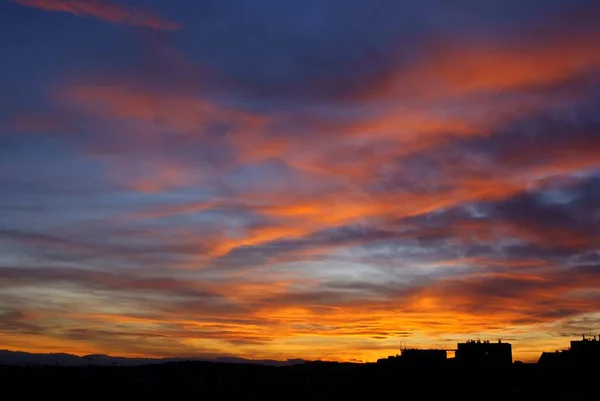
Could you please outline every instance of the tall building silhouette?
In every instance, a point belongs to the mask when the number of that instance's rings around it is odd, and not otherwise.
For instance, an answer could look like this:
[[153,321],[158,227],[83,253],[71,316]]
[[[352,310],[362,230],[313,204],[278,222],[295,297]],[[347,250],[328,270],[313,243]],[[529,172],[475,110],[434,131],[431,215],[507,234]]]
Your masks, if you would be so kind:
[[434,349],[401,349],[401,356],[403,364],[407,366],[439,366],[444,365],[447,359],[447,354],[446,350]]
[[558,367],[588,366],[594,363],[600,363],[600,340],[595,335],[591,338],[586,338],[584,334],[581,340],[571,340],[569,349],[552,352],[543,352],[538,361],[539,365]]
[[455,359],[456,363],[465,366],[488,366],[499,367],[512,365],[512,347],[510,343],[504,343],[499,340],[496,344],[488,341],[470,340],[464,343],[458,343],[455,355]]
[[377,359],[377,364],[398,367],[437,367],[444,366],[447,361],[447,351],[442,349],[428,349],[406,348],[402,348],[400,355],[390,356],[386,358]]

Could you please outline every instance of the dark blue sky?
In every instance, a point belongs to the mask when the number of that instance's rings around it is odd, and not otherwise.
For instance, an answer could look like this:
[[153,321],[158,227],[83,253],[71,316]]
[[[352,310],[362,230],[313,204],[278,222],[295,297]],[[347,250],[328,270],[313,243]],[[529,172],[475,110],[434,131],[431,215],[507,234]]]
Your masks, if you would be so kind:
[[600,38],[598,0],[515,1],[269,0],[192,1],[4,0],[0,2],[0,292],[0,339],[7,348],[37,351],[100,352],[127,355],[234,355],[251,358],[373,359],[396,351],[399,336],[409,343],[439,347],[473,336],[513,340],[517,359],[536,359],[540,350],[561,346],[570,336],[598,328],[600,302]]

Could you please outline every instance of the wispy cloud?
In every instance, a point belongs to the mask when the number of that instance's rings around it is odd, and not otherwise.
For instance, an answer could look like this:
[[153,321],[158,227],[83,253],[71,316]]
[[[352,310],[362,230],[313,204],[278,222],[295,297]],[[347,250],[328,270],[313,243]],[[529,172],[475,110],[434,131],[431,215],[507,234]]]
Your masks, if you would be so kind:
[[141,26],[161,30],[176,30],[181,28],[180,24],[161,17],[152,13],[138,8],[128,7],[124,7],[114,3],[110,3],[99,0],[12,0],[16,3],[26,6],[51,11],[70,13],[80,17],[93,17],[112,22],[135,26]]

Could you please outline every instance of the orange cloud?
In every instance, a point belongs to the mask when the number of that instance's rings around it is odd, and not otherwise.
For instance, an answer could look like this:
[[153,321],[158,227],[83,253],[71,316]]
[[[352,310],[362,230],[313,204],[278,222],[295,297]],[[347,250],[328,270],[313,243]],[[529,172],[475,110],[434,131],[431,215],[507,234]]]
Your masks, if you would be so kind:
[[14,2],[25,6],[37,8],[50,11],[65,12],[81,17],[89,16],[112,22],[135,26],[139,26],[148,27],[159,30],[176,30],[181,28],[180,24],[160,17],[149,12],[135,8],[125,8],[118,5],[98,0],[13,0]]
[[173,134],[184,133],[198,133],[203,126],[215,121],[232,121],[236,123],[243,123],[254,126],[261,126],[266,122],[265,118],[229,108],[222,107],[201,97],[182,94],[124,87],[113,85],[92,86],[86,85],[77,85],[62,90],[57,93],[58,98],[68,101],[72,105],[91,115],[121,119],[128,119],[142,121],[173,129]]
[[[112,135],[102,135],[98,144],[93,145],[88,149],[88,153],[106,162],[113,169],[112,178],[124,186],[147,193],[154,193],[169,189],[198,184],[204,180],[215,178],[209,174],[218,173],[218,168],[192,169],[175,155],[164,151],[167,146],[182,148],[186,146],[198,146],[214,140],[222,147],[233,146],[230,139],[211,134],[210,130],[220,125],[226,127],[234,133],[235,137],[256,136],[255,132],[264,129],[269,123],[269,118],[220,105],[198,96],[107,85],[74,85],[57,91],[56,97],[87,117],[102,119],[103,124],[112,124],[111,129],[117,131]],[[115,153],[129,152],[135,154],[152,153],[156,156],[137,164],[138,168],[132,168],[130,154],[125,157],[109,157]]]
[[519,42],[487,43],[474,39],[469,42],[454,43],[450,42],[430,43],[425,55],[414,67],[399,71],[391,77],[386,77],[365,94],[367,99],[377,99],[410,98],[423,100],[446,99],[458,96],[462,97],[484,93],[495,93],[505,91],[534,89],[554,85],[593,71],[600,66],[600,49],[598,32],[583,31],[585,32],[563,32],[559,35],[553,34],[542,35],[538,34]]
[[[207,256],[218,258],[230,254],[236,250],[277,246],[278,241],[302,240],[325,230],[339,228],[374,219],[385,228],[406,217],[422,215],[473,201],[494,201],[518,194],[527,188],[529,180],[518,181],[512,178],[492,177],[486,174],[480,177],[472,172],[461,172],[455,168],[441,171],[440,191],[428,193],[409,192],[401,193],[383,193],[375,197],[353,192],[331,189],[317,197],[303,198],[293,193],[276,195],[255,193],[238,194],[238,199],[214,199],[208,202],[200,202],[144,211],[118,218],[148,219],[199,213],[222,208],[257,214],[268,220],[268,224],[236,230],[235,235],[224,230],[191,237],[201,244],[198,254],[205,262]],[[539,228],[514,225],[509,222],[495,222],[494,231],[489,228],[490,220],[475,226],[476,222],[457,222],[455,228],[457,238],[464,236],[465,242],[477,235],[480,240],[510,236],[542,244],[579,244],[580,247],[589,244],[589,239],[571,232],[562,233],[558,230],[553,234],[546,229],[539,233]],[[315,242],[310,245],[311,249],[298,250],[297,258],[307,257],[311,251],[316,255],[331,251],[341,246],[347,246],[372,239],[367,237],[332,244]],[[577,170],[582,165],[576,165],[559,172],[566,173]],[[296,252],[293,247],[288,251],[282,243],[282,252]],[[450,227],[443,227],[442,231],[447,234]],[[274,257],[273,262],[279,261],[279,257]],[[197,267],[204,265],[198,260]]]
[[[256,281],[250,284],[243,279],[217,282],[210,288],[235,299],[243,308],[222,313],[216,304],[209,309],[197,302],[181,302],[180,297],[195,289],[198,284],[166,279],[141,279],[108,277],[93,275],[85,278],[130,294],[125,309],[118,311],[99,304],[92,309],[84,296],[78,305],[68,304],[68,312],[52,311],[43,306],[38,307],[35,314],[24,313],[15,316],[22,322],[39,327],[38,332],[18,335],[10,330],[0,335],[7,346],[47,352],[72,344],[70,351],[81,353],[102,352],[117,353],[129,356],[171,356],[230,353],[251,357],[287,358],[292,352],[296,357],[347,360],[351,358],[374,359],[396,351],[399,337],[409,342],[418,341],[421,346],[448,346],[475,333],[499,336],[513,336],[519,333],[519,327],[544,325],[575,315],[594,312],[598,302],[592,293],[585,295],[585,291],[593,291],[600,283],[600,276],[591,269],[574,271],[545,267],[524,272],[475,274],[467,277],[443,279],[418,287],[403,287],[398,283],[372,284],[364,282],[348,283],[305,282],[301,291],[295,281]],[[171,294],[168,298],[140,298],[141,303],[131,297],[141,290],[154,295]],[[520,352],[516,343],[515,358],[535,361],[540,353]],[[61,298],[54,297],[53,307],[61,305]],[[560,346],[559,340],[554,340],[554,345]]]

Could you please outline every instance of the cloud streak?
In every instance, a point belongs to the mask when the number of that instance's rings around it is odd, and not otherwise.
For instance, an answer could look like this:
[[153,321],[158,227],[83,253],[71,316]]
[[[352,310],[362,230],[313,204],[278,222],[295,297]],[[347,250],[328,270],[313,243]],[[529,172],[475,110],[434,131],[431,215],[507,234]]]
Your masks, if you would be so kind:
[[36,8],[44,10],[69,13],[81,17],[94,17],[105,21],[133,26],[146,27],[158,30],[177,30],[181,28],[180,24],[176,22],[170,21],[161,17],[140,9],[131,7],[123,7],[116,4],[97,0],[12,0],[16,3],[24,6]]

